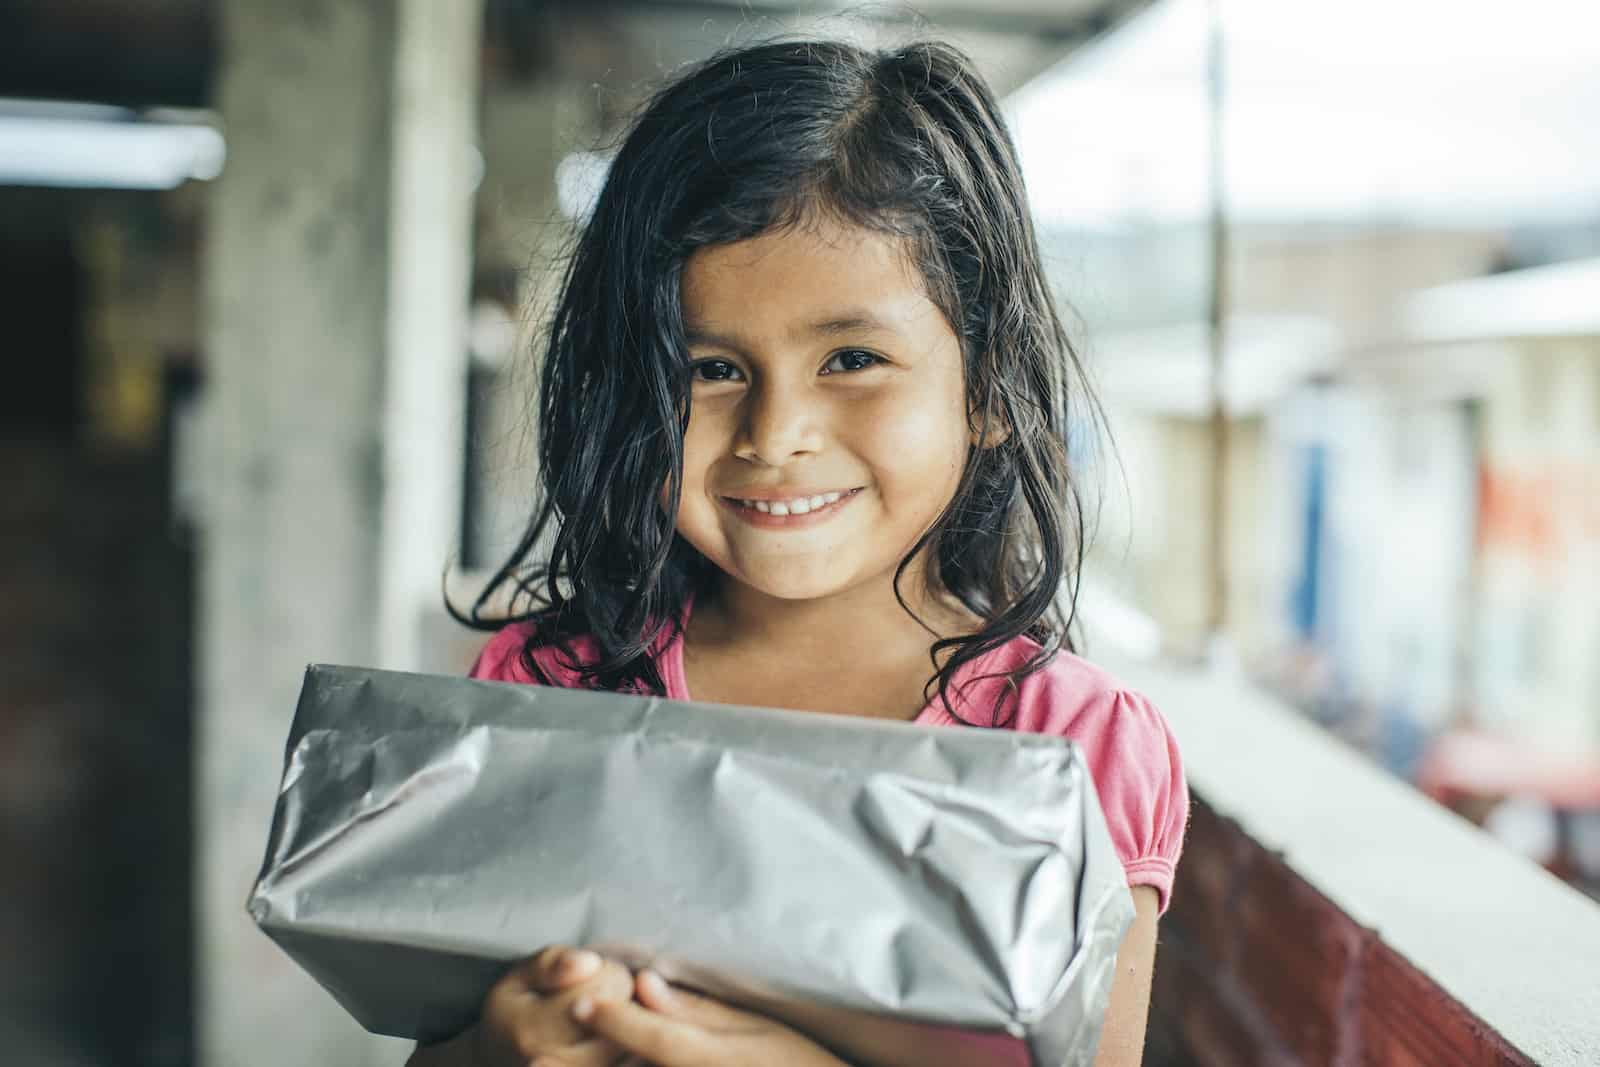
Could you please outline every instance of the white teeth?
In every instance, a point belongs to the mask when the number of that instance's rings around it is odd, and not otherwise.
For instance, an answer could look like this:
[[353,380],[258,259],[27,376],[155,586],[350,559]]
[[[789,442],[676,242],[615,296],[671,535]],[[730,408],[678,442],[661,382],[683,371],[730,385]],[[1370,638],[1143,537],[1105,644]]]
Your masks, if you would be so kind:
[[748,500],[738,500],[742,506],[753,508],[759,512],[781,516],[806,514],[836,502],[848,494],[838,491],[806,497],[802,497],[784,501]]

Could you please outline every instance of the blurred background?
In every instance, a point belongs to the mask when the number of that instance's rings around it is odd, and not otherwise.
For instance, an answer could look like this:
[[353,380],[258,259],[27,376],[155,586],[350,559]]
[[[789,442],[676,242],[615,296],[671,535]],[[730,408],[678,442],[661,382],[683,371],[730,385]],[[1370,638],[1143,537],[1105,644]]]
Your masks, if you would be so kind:
[[1456,3],[1445,0],[929,0],[920,7],[739,0],[7,0],[0,4],[0,315],[8,354],[0,444],[0,1061],[27,1065],[401,1063],[408,1045],[366,1038],[250,924],[242,903],[259,864],[301,670],[311,660],[460,672],[482,640],[444,616],[440,585],[469,594],[515,539],[529,504],[529,354],[570,229],[585,213],[628,115],[671,72],[723,45],[799,30],[885,45],[935,33],[967,49],[1007,103],[1053,282],[1107,405],[1115,448],[1085,436],[1083,455],[1102,485],[1099,529],[1079,604],[1098,650],[1226,670],[1579,890],[1600,897],[1600,10],[1582,0]]

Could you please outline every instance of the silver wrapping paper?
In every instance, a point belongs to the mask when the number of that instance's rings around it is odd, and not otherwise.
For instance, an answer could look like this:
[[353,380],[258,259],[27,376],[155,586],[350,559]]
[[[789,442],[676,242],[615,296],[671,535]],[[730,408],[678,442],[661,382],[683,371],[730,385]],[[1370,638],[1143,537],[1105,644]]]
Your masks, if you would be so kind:
[[370,1031],[431,1042],[465,1027],[506,965],[551,942],[592,946],[629,964],[788,1021],[860,1064],[1090,1064],[1132,903],[1081,754],[1069,741],[1035,735],[728,706],[317,665],[305,677],[262,873],[247,905],[256,922]]

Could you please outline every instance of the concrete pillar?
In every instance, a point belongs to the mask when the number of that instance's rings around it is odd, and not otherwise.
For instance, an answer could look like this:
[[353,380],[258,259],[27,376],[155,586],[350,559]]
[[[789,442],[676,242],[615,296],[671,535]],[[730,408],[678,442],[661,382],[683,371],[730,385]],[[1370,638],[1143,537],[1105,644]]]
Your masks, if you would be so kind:
[[592,88],[576,79],[552,79],[526,84],[506,85],[489,94],[483,102],[485,174],[479,236],[481,264],[516,270],[521,280],[516,309],[520,326],[514,350],[501,365],[474,442],[485,477],[479,491],[478,566],[489,569],[502,563],[524,530],[533,505],[533,473],[536,469],[534,404],[537,388],[533,353],[541,349],[557,297],[573,223],[558,208],[556,171],[566,155],[595,149],[603,136]]
[[[1208,419],[1166,415],[1143,429],[1144,442],[1157,450],[1148,467],[1149,484],[1134,491],[1147,493],[1135,507],[1151,511],[1140,515],[1138,533],[1145,541],[1136,545],[1139,590],[1161,628],[1168,650],[1180,655],[1200,655],[1208,636],[1209,582],[1207,534],[1210,510],[1215,505],[1209,494],[1207,477],[1214,444]],[[1248,648],[1265,624],[1260,612],[1263,560],[1259,537],[1261,506],[1259,479],[1263,442],[1261,420],[1240,414],[1230,420],[1227,468],[1227,596],[1238,610],[1230,621],[1230,635],[1238,647]]]
[[377,662],[398,669],[418,669],[426,654],[420,644],[424,614],[438,602],[447,557],[457,549],[463,492],[468,301],[471,275],[472,193],[484,166],[476,149],[482,0],[399,0],[391,178],[387,383],[385,389],[383,536],[381,540]]
[[261,859],[287,730],[303,668],[310,660],[413,666],[423,601],[434,596],[458,523],[464,340],[481,3],[429,0],[223,0],[219,99],[230,155],[212,202],[206,253],[206,450],[211,467],[203,519],[197,772],[198,894],[198,1041],[206,1067],[399,1063],[405,1047],[367,1037],[251,923],[242,906]]

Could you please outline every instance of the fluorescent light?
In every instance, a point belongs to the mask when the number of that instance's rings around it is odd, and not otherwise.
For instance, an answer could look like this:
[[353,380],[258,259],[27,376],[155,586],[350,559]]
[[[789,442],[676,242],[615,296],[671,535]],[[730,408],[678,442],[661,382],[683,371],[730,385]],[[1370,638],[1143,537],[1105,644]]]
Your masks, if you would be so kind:
[[205,123],[144,121],[126,110],[105,107],[0,101],[0,185],[149,189],[171,189],[190,179],[209,180],[220,175],[225,157],[225,143],[220,131]]

